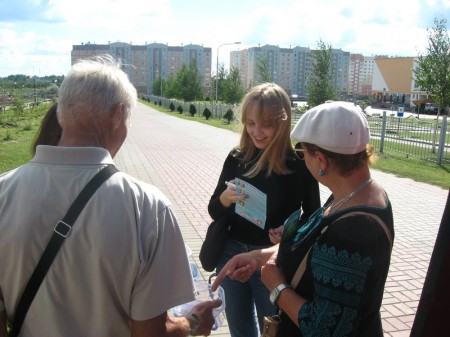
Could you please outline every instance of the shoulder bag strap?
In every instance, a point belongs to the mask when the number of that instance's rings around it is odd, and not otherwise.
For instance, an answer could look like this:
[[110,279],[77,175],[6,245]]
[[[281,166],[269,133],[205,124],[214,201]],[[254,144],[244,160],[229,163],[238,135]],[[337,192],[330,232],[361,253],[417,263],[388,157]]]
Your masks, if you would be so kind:
[[75,221],[91,197],[102,183],[108,179],[112,175],[118,171],[114,165],[107,165],[93,177],[80,193],[71,206],[62,220],[55,225],[53,234],[34,271],[30,278],[17,307],[10,333],[10,337],[17,337],[28,310],[51,264],[65,239],[69,235]]
[[310,247],[301,262],[298,268],[291,281],[291,286],[294,290],[296,288],[302,277],[306,269],[306,265],[309,254],[312,247]]
[[372,213],[361,211],[355,211],[345,214],[339,218],[337,220],[341,219],[355,215],[363,215],[368,216],[374,219],[381,226],[385,233],[392,249],[393,243],[392,234],[385,222],[378,216]]
[[[390,243],[391,249],[393,245],[392,235],[389,229],[384,221],[378,216],[372,213],[360,211],[354,211],[345,214],[334,221],[336,221],[348,217],[355,215],[364,215],[372,217],[376,221],[378,222],[386,234],[387,238]],[[307,252],[305,256],[302,260],[298,268],[291,281],[291,286],[294,290],[300,281],[306,269],[307,260],[312,247],[310,247]],[[326,228],[325,226],[321,233],[323,233]]]

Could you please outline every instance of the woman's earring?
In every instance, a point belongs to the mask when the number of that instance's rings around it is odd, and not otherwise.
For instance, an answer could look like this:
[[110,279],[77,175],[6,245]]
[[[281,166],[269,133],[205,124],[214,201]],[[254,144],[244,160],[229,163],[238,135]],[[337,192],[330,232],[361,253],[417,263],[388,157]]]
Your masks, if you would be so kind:
[[325,173],[321,168],[319,171],[319,176],[324,176],[325,174]]

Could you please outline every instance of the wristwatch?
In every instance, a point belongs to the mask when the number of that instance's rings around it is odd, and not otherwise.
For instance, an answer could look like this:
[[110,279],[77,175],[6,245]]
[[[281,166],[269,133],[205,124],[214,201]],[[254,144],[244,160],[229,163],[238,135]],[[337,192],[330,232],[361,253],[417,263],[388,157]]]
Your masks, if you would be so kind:
[[276,305],[279,298],[281,292],[285,289],[291,287],[287,284],[285,283],[281,283],[283,284],[280,284],[276,287],[270,292],[270,296],[269,298],[272,305]]
[[194,320],[194,324],[192,328],[190,328],[187,336],[194,336],[196,335],[196,331],[198,328],[200,324],[200,320],[199,316],[193,313],[189,316]]

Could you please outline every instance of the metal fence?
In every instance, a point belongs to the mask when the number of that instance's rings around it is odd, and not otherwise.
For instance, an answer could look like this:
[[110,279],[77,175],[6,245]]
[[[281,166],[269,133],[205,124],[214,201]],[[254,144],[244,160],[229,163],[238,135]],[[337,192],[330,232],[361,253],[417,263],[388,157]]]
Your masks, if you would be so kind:
[[[374,146],[377,152],[388,156],[413,160],[420,160],[450,167],[450,129],[448,121],[448,116],[440,116],[439,120],[434,119],[418,119],[414,117],[405,118],[388,115],[384,112],[378,116],[367,116],[371,134],[371,142]],[[291,121],[294,126],[301,116],[301,113],[294,113]]]

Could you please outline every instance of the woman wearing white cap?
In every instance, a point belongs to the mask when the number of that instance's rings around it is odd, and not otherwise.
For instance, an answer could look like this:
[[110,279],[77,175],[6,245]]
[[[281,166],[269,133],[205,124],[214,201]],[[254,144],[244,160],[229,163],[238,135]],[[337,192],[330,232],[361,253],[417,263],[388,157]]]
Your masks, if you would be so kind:
[[[371,177],[369,165],[373,162],[373,147],[369,145],[370,135],[367,120],[354,105],[346,102],[327,102],[311,109],[301,118],[291,133],[291,137],[299,142],[298,154],[303,154],[307,167],[316,179],[331,190],[332,194],[323,207],[319,208],[306,222],[298,221],[298,213],[286,220],[280,245],[268,249],[255,251],[237,256],[227,264],[217,278],[213,290],[225,276],[242,281],[257,268],[262,268],[262,281],[271,292],[271,299],[281,310],[281,319],[276,337],[293,336],[383,336],[380,313],[385,283],[389,268],[394,231],[391,205],[386,193]],[[303,275],[299,267],[303,260],[306,266]]]

